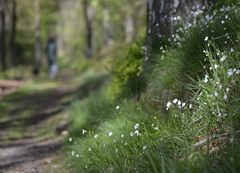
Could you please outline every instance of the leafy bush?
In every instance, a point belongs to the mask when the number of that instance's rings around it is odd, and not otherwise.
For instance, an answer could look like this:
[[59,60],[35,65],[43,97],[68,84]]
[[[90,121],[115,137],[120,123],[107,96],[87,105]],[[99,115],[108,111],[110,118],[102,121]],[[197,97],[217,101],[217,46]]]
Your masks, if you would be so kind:
[[136,43],[132,44],[126,56],[116,61],[113,66],[112,71],[112,82],[108,92],[111,98],[116,99],[122,97],[126,97],[133,96],[139,93],[144,87],[144,83],[143,79],[141,75],[143,70],[143,61],[144,61],[140,43]]

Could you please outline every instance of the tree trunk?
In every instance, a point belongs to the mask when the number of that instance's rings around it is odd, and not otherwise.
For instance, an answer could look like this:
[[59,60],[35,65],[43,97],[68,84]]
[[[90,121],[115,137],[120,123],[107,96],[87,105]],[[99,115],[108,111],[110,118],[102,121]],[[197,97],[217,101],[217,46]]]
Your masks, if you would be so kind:
[[130,4],[128,4],[132,2],[126,2],[126,8],[125,6],[126,12],[125,25],[126,41],[127,43],[131,43],[133,41],[134,35],[134,23],[132,14],[131,9],[132,11]]
[[107,0],[103,0],[103,35],[104,33],[103,38],[103,42],[105,47],[109,47],[111,42],[111,34],[110,36],[111,30],[110,19],[108,5]]
[[84,0],[83,2],[84,12],[86,27],[86,36],[87,50],[86,55],[89,59],[90,58],[93,56],[93,16],[94,10],[91,4],[91,1],[89,0]]
[[16,5],[16,0],[12,0],[12,26],[11,30],[10,45],[11,61],[13,66],[16,65],[16,24],[17,20],[16,7],[17,3]]
[[0,20],[1,24],[0,22],[1,27],[0,30],[1,28],[0,35],[0,57],[1,65],[1,69],[4,70],[6,69],[5,48],[6,50],[5,43],[5,2],[4,0],[0,0]]
[[174,30],[174,17],[180,16],[183,22],[184,21],[188,21],[192,19],[192,16],[191,11],[194,7],[200,9],[204,8],[203,7],[203,6],[208,7],[215,0],[147,0],[147,41],[148,45],[151,45],[155,43],[155,40],[159,41],[163,41],[167,38],[168,38],[173,34]]
[[41,51],[40,34],[40,4],[39,0],[35,0],[35,66],[34,71],[35,69],[35,75],[38,75],[40,66],[41,56]]

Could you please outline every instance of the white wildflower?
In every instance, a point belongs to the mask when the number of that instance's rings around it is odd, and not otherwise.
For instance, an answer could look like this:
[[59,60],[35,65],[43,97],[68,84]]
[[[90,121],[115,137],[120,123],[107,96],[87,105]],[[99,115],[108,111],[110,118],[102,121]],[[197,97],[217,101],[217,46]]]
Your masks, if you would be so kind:
[[138,123],[134,125],[134,129],[138,129],[139,127],[139,123]]
[[75,152],[73,151],[72,150],[71,154],[74,158],[75,155]]
[[138,137],[139,136],[141,135],[139,131],[140,130],[135,130],[134,134],[135,133]]
[[184,108],[186,105],[187,104],[183,102],[182,104],[182,108]]
[[218,116],[219,117],[223,116],[222,115],[219,111]]
[[143,148],[143,150],[146,150],[147,149],[147,145],[144,145]]
[[226,93],[223,98],[224,98],[225,102],[226,101],[228,97],[227,97]]
[[98,136],[98,134],[95,134],[94,136],[95,140]]
[[92,151],[90,147],[89,146],[88,151],[92,152],[90,151]]
[[223,55],[220,59],[221,63],[222,62],[227,58],[226,55]]
[[181,105],[181,101],[179,99],[178,103],[179,107]]
[[122,139],[124,136],[124,134],[122,134],[121,137]]
[[192,104],[189,104],[189,109],[192,109]]
[[218,92],[215,91],[214,94],[215,97],[218,97]]
[[76,158],[79,158],[81,156],[78,154],[76,154]]
[[230,90],[230,88],[226,88],[226,92],[229,92]]
[[205,37],[204,41],[208,41],[209,38],[207,37]]
[[236,71],[236,74],[240,74],[240,70],[238,68]]
[[82,134],[84,135],[87,131],[88,130],[82,129]]
[[166,106],[166,110],[170,110],[169,109],[172,104],[171,102],[168,102]]
[[228,69],[228,77],[231,77],[232,76],[234,71],[232,70],[234,69]]
[[111,137],[113,133],[111,131],[110,133],[109,131],[108,136]]
[[130,132],[130,136],[134,136],[134,132]]
[[70,136],[69,141],[69,142],[73,142],[71,141],[73,140]]
[[204,79],[204,83],[207,83],[208,81],[209,76],[206,74]]
[[120,108],[120,106],[118,104],[115,108],[117,109],[115,110],[119,110]]
[[178,101],[178,99],[174,99],[173,102],[175,105]]
[[153,127],[155,128],[153,129],[158,131],[159,129],[159,127]]
[[214,68],[217,69],[219,66],[216,64],[214,64]]

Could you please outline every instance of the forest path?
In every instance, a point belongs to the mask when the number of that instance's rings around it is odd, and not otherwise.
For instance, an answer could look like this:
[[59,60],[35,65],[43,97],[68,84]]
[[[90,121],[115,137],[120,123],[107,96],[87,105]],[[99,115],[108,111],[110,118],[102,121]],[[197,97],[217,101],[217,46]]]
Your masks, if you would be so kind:
[[[42,86],[38,86],[36,84],[32,84],[34,88],[40,87],[36,90],[28,91],[29,89],[20,90],[15,91],[18,86],[12,87],[13,89],[0,100],[0,108],[3,108],[3,112],[0,113],[0,173],[36,173],[67,172],[64,162],[62,162],[62,158],[66,154],[63,150],[64,139],[64,135],[67,135],[67,128],[69,124],[69,118],[65,110],[73,98],[74,89],[66,85],[66,81],[57,84],[53,83],[41,83]],[[6,90],[10,90],[10,86],[5,86]],[[7,81],[12,84],[17,82],[11,81]],[[29,84],[22,84],[26,86]]]
[[47,81],[33,82],[22,84],[22,86],[14,92],[6,96],[0,100],[0,173],[66,173],[70,172],[64,162],[64,157],[66,157],[66,153],[64,150],[64,142],[68,134],[68,129],[70,120],[67,109],[71,103],[75,100],[83,99],[88,96],[91,92],[99,90],[106,80],[106,74],[98,74],[86,72],[79,77],[72,78],[67,76],[55,81]]

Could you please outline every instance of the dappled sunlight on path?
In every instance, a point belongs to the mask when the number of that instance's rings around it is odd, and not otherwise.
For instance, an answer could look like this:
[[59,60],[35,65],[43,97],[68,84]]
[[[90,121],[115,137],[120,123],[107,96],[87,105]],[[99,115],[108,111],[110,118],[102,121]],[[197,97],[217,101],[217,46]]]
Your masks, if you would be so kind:
[[0,114],[0,172],[7,173],[13,173],[22,172],[26,173],[49,172],[67,172],[65,163],[62,158],[65,154],[63,147],[64,139],[68,134],[68,128],[70,125],[70,119],[66,110],[73,101],[77,99],[83,99],[89,95],[93,91],[100,89],[106,80],[106,75],[102,75],[95,78],[89,78],[72,82],[70,78],[59,81],[48,81],[24,83],[22,85],[18,90],[20,83],[11,83],[15,85],[15,90],[2,98],[0,104],[2,111]]

